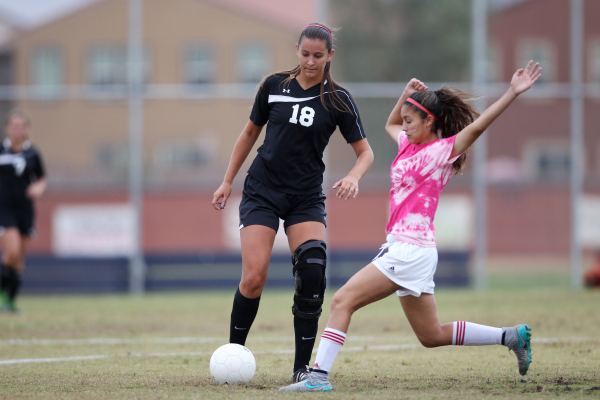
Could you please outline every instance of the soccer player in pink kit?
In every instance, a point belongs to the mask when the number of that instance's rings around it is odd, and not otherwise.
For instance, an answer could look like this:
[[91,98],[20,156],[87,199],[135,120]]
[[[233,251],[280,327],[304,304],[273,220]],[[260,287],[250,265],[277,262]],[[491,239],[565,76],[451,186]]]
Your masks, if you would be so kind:
[[398,155],[391,166],[390,217],[386,230],[387,240],[378,256],[368,265],[354,275],[333,297],[330,318],[321,338],[314,366],[306,380],[281,388],[280,391],[295,391],[304,392],[333,390],[329,380],[329,372],[345,340],[352,314],[357,310],[396,292],[408,321],[422,345],[428,348],[451,345],[505,345],[516,354],[520,375],[526,375],[531,360],[530,327],[524,324],[508,328],[491,327],[463,321],[441,324],[437,315],[433,278],[437,264],[437,254],[433,221],[441,192],[453,174],[460,172],[464,165],[467,151],[475,141],[518,95],[529,89],[541,77],[541,68],[531,60],[524,69],[517,70],[506,93],[480,115],[468,102],[470,96],[460,91],[445,87],[432,92],[419,80],[411,79],[387,121],[386,130],[399,147]]

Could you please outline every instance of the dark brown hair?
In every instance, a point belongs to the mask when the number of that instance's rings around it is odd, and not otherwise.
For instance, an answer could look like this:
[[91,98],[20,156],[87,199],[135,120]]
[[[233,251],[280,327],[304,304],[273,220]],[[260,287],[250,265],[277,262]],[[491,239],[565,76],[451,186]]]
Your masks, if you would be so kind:
[[[446,138],[454,136],[473,122],[480,114],[471,103],[475,98],[474,96],[456,89],[447,87],[443,87],[435,91],[422,91],[413,93],[410,97],[416,101],[428,110],[438,119],[434,121],[433,131],[437,133],[440,138]],[[469,148],[452,164],[456,175],[463,170]],[[413,111],[418,112],[422,119],[426,118],[428,114],[414,105],[405,101],[403,105],[410,107]]]
[[[327,111],[328,109],[325,99],[326,94],[330,103],[337,111],[353,113],[349,106],[342,100],[337,91],[336,87],[345,89],[335,83],[330,72],[330,62],[327,62],[325,66],[322,80],[320,84],[320,98],[323,106]],[[333,30],[322,24],[315,23],[311,23],[302,31],[298,40],[298,47],[301,43],[303,38],[321,40],[326,43],[327,52],[330,53],[333,47]],[[301,72],[300,64],[291,70],[276,72],[265,77],[258,87],[261,87],[267,78],[274,75],[285,75],[289,76],[282,83],[282,85],[286,85]]]

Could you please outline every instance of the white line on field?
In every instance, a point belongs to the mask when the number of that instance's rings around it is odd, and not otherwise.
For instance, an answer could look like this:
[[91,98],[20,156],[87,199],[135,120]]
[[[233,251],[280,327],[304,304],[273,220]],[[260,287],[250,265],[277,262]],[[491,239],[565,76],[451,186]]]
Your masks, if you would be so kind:
[[[24,359],[4,360],[0,360],[0,364],[10,364],[33,363],[51,362],[74,361],[92,359],[107,359],[111,356],[105,355],[95,355],[93,356],[79,356],[56,358]],[[383,351],[409,349],[414,349],[420,346],[413,344],[408,344],[406,345],[393,345],[371,346],[363,346],[342,348],[341,351],[345,352],[370,351]],[[169,353],[127,353],[119,357],[162,357],[185,356],[207,356],[212,354],[212,352],[173,352]],[[275,354],[293,354],[295,350],[289,349],[282,350],[262,351],[254,351],[254,355]],[[312,353],[317,353],[315,348]]]
[[593,342],[600,341],[600,337],[573,337],[569,338],[535,338],[531,339],[532,342],[537,343],[553,343],[568,342],[572,343],[585,342]]
[[[227,337],[176,337],[172,338],[96,338],[74,339],[16,339],[0,340],[0,345],[18,346],[35,345],[46,345],[50,346],[59,345],[111,345],[134,344],[190,344],[227,343]],[[538,343],[580,342],[591,342],[600,341],[600,337],[573,337],[569,338],[533,338],[531,342]],[[369,336],[355,336],[349,335],[346,341],[354,341],[371,342],[391,340],[398,341],[411,341],[415,339],[411,337],[395,337]],[[249,339],[250,343],[257,342],[289,342],[293,341],[293,336],[287,337],[252,337]]]
[[[342,347],[341,352],[353,352],[369,350],[370,351],[382,351],[393,350],[414,349],[421,346],[414,344],[406,344],[402,345],[386,345],[366,346],[346,347]],[[176,352],[174,353],[129,353],[125,356],[140,357],[153,357],[176,356],[202,356],[211,355],[213,352]],[[252,353],[256,355],[277,354],[292,354],[296,351],[292,349],[282,349],[284,350],[254,351]],[[317,353],[317,349],[313,349],[313,353]]]
[[[228,339],[225,337],[175,337],[173,338],[96,338],[74,339],[16,339],[0,340],[0,345],[18,346],[33,345],[111,345],[134,344],[188,344],[193,343],[197,344],[216,343],[227,343]],[[249,342],[293,342],[293,336],[285,337],[251,337]],[[391,338],[371,336],[349,336],[347,340],[351,340],[368,342],[388,340]],[[395,341],[413,340],[407,337],[394,337]]]
[[[22,359],[4,360],[0,360],[0,365],[28,363],[59,362],[64,361],[72,361],[96,359],[106,359],[116,356],[100,355],[93,355],[91,356],[77,356],[57,358]],[[381,351],[404,350],[415,349],[422,346],[415,344],[400,344],[396,345],[372,345],[349,347],[342,348],[341,351],[346,352],[372,351]],[[168,353],[128,353],[117,357],[162,357],[185,356],[204,356],[211,355],[213,352],[172,352]],[[570,338],[540,338],[532,339],[532,342],[543,344],[560,343],[570,343],[593,342],[600,341],[600,337],[574,337]],[[257,355],[270,354],[293,354],[295,350],[287,349],[282,350],[260,351],[252,352]],[[315,348],[312,353],[317,353]]]
[[65,361],[76,361],[80,360],[101,359],[106,359],[110,357],[106,355],[93,355],[91,356],[78,356],[55,358],[49,358],[27,359],[4,360],[0,360],[0,364],[10,364],[31,363],[43,363]]

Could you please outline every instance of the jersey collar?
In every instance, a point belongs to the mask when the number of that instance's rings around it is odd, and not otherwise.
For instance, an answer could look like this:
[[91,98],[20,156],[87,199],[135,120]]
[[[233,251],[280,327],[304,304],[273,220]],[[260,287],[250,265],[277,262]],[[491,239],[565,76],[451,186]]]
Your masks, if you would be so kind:
[[[320,87],[320,83],[318,83],[304,90],[297,80],[297,78],[298,77],[294,76],[293,79],[296,83],[299,88],[304,91],[309,91],[313,89],[313,88]],[[324,82],[324,85],[326,85],[328,81],[327,78]]]

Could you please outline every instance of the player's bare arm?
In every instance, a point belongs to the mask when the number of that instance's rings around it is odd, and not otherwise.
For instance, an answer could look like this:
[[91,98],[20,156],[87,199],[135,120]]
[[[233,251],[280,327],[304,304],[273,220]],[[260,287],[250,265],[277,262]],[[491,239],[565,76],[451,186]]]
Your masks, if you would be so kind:
[[222,210],[224,207],[231,193],[231,186],[233,181],[257,140],[261,132],[263,127],[255,125],[252,121],[249,121],[242,131],[236,143],[222,184],[213,195],[212,205],[217,210]]
[[366,138],[365,138],[352,143],[351,144],[357,156],[357,162],[352,170],[348,174],[348,175],[334,184],[333,189],[338,188],[336,195],[339,198],[343,198],[346,200],[351,196],[355,199],[359,192],[358,185],[359,180],[364,176],[371,166],[374,160],[374,155],[372,150],[368,143]]
[[392,139],[397,143],[399,134],[402,130],[403,120],[401,114],[401,109],[403,104],[412,93],[419,91],[425,91],[429,88],[419,80],[413,77],[408,83],[397,103],[390,115],[387,121],[385,129]]
[[516,71],[512,78],[510,87],[502,97],[484,111],[479,118],[456,135],[453,150],[450,156],[452,158],[466,151],[502,112],[516,99],[518,95],[526,91],[540,78],[542,69],[537,62],[534,66],[532,61],[530,61],[527,66]]

